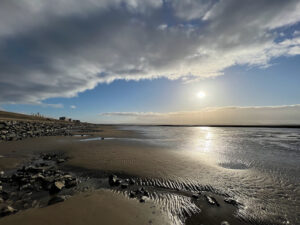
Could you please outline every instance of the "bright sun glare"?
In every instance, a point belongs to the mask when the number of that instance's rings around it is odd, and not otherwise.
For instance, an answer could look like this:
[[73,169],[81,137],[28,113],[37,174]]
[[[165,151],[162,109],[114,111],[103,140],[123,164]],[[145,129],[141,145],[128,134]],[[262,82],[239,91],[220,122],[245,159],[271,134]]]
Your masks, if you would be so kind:
[[206,94],[205,92],[201,91],[197,93],[197,97],[200,98],[205,98]]

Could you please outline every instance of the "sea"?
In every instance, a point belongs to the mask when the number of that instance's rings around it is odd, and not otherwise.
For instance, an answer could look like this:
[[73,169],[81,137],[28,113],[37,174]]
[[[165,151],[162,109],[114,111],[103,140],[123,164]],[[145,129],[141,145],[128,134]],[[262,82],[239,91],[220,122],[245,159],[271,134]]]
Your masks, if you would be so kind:
[[182,172],[178,180],[186,180],[186,182],[193,180],[201,184],[209,186],[221,193],[229,194],[242,203],[244,207],[238,212],[238,216],[255,221],[272,221],[276,224],[300,224],[300,129],[294,128],[216,127],[204,127],[164,126],[123,126],[119,129],[131,130],[139,133],[141,137],[134,140],[157,147],[161,147],[162,151],[169,151],[192,156],[193,161],[173,162],[165,165],[166,171],[168,171],[168,166],[181,166]]

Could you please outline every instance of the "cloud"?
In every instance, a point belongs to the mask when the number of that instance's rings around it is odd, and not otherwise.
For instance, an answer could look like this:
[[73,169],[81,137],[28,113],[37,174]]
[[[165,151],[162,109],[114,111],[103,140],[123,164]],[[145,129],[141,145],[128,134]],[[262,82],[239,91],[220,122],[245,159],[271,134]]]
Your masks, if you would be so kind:
[[71,105],[70,108],[72,109],[76,109],[77,107],[75,105]]
[[41,103],[36,104],[42,107],[46,107],[59,108],[64,108],[64,105],[60,103],[56,104],[51,104]]
[[265,0],[257,1],[247,0],[243,1],[237,0],[220,1],[210,0],[167,1],[137,0],[88,0],[84,1],[70,0],[2,0],[0,6],[0,103],[39,103],[47,98],[62,97],[72,97],[86,90],[92,89],[100,83],[108,83],[118,79],[130,80],[151,79],[162,77],[188,80],[222,75],[224,69],[234,65],[267,66],[271,59],[281,56],[300,55],[300,36],[293,36],[280,42],[276,41],[280,34],[276,29],[295,24],[300,21],[300,2],[296,0]]
[[126,123],[149,124],[165,124],[188,125],[265,125],[296,124],[300,124],[300,105],[285,105],[281,106],[260,106],[238,107],[226,107],[206,108],[199,111],[173,112],[165,113],[143,112],[113,112],[100,114],[100,118],[108,122],[107,117],[114,117],[110,122],[121,121]]

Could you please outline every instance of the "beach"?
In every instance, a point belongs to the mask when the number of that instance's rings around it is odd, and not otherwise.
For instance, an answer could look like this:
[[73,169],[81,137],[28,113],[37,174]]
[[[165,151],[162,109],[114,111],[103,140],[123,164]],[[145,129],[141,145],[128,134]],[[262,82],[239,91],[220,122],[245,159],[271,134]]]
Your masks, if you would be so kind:
[[[0,219],[0,224],[33,224],[118,224],[202,224],[289,224],[284,216],[270,222],[271,217],[268,213],[258,214],[262,217],[256,216],[257,211],[269,210],[256,208],[261,206],[251,202],[251,189],[249,189],[249,196],[244,199],[235,192],[235,183],[247,175],[251,180],[238,184],[251,186],[255,179],[261,179],[259,173],[254,174],[254,171],[246,172],[248,168],[225,169],[214,164],[211,155],[189,149],[185,151],[179,151],[176,146],[159,144],[159,139],[152,139],[140,130],[125,127],[93,125],[93,129],[86,127],[85,132],[75,131],[69,136],[57,136],[30,138],[18,141],[6,141],[0,143],[0,169],[6,174],[10,175],[23,166],[41,164],[41,154],[48,154],[57,160],[61,156],[64,162],[55,164],[55,170],[62,174],[67,174],[79,183],[70,189],[64,188],[54,195],[64,196],[64,199],[55,204],[48,206],[47,202],[54,196],[44,192],[37,197],[33,193],[30,205],[35,200],[41,204],[17,208],[18,211]],[[36,191],[29,189],[18,196],[22,199],[26,193]],[[42,163],[52,163],[47,158]],[[269,190],[260,190],[261,195]],[[9,198],[5,201],[14,205]],[[218,184],[217,180],[222,181],[222,185]],[[253,209],[253,218],[250,214]],[[254,208],[248,208],[252,204]]]

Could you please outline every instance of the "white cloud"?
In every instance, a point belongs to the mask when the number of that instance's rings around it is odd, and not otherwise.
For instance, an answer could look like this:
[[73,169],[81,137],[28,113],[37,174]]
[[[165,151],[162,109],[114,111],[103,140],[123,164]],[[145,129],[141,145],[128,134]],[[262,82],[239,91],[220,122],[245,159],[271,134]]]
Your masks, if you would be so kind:
[[71,105],[70,108],[72,109],[76,109],[77,107],[75,105]]
[[61,108],[64,108],[64,105],[60,103],[56,104],[51,104],[41,103],[36,104],[43,107]]
[[226,107],[206,108],[199,111],[173,112],[165,113],[143,112],[113,112],[100,114],[100,118],[104,121],[110,121],[108,117],[113,117],[112,123],[119,123],[115,121],[121,121],[127,123],[150,124],[165,124],[188,125],[263,125],[300,124],[300,105],[284,105],[282,106],[260,106],[238,107]]
[[[271,29],[292,25],[300,21],[300,2],[296,0],[276,0],[246,1],[234,0],[223,1],[205,0],[169,1],[164,4],[160,1],[144,0],[89,0],[85,1],[69,0],[2,0],[0,6],[0,103],[38,103],[47,98],[60,97],[72,97],[85,90],[92,89],[102,82],[111,82],[117,79],[133,80],[161,78],[189,80],[222,75],[225,68],[235,65],[268,66],[271,59],[281,56],[300,55],[300,37],[294,36],[279,43],[274,40],[281,34]],[[166,3],[173,9],[168,12],[170,18],[175,17],[171,22],[166,19],[165,5]]]

